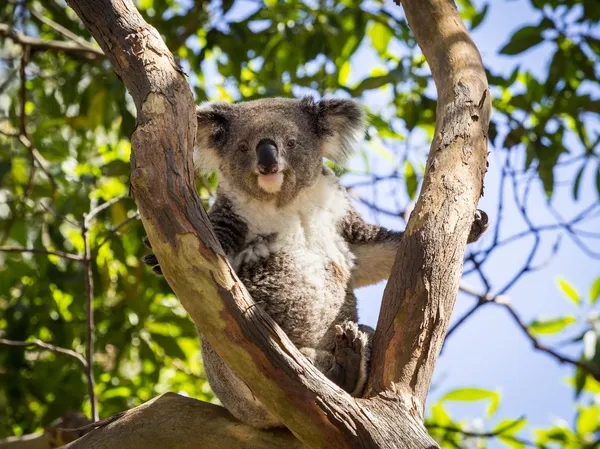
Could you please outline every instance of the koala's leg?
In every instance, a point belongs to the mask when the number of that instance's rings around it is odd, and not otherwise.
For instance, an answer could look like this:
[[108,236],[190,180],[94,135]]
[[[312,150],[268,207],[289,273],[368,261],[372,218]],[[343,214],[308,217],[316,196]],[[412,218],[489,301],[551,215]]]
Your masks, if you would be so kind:
[[247,385],[231,370],[227,367],[223,361],[205,339],[201,337],[202,347],[202,352],[204,367],[210,386],[225,408],[240,421],[257,428],[269,428],[282,426],[281,422],[267,411],[268,410],[257,400]]
[[[376,283],[389,278],[398,248],[404,232],[389,230],[377,225],[367,223],[352,209],[340,223],[342,236],[350,245],[351,250],[355,257],[355,265],[352,275],[353,288],[357,288]],[[485,212],[477,209],[468,239],[468,244],[478,240],[488,227],[488,218]]]
[[310,348],[300,348],[301,352],[312,361],[315,366],[337,385],[353,396],[360,396],[367,380],[370,356],[371,338],[374,330],[368,326],[358,325],[350,320],[335,327],[335,346],[333,351]]

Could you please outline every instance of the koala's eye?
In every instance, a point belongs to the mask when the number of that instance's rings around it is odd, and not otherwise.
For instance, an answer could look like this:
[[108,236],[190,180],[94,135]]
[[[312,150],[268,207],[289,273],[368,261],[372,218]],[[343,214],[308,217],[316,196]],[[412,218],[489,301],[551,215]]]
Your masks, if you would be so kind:
[[249,150],[249,146],[246,144],[240,144],[239,146],[239,150],[244,153],[248,152]]
[[296,145],[296,140],[294,139],[288,139],[286,143],[287,148],[294,148]]

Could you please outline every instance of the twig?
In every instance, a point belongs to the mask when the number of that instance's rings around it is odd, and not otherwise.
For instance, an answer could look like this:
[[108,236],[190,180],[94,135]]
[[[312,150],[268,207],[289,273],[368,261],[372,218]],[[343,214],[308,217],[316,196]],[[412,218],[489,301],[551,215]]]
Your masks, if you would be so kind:
[[98,421],[97,400],[94,389],[93,363],[94,345],[94,313],[93,309],[94,289],[92,265],[92,260],[90,248],[88,222],[88,217],[84,216],[81,225],[82,236],[84,243],[84,254],[83,258],[84,274],[85,306],[86,320],[86,353],[88,386],[88,392],[91,408],[91,418],[92,422]]
[[29,46],[24,46],[23,51],[21,58],[21,62],[19,71],[20,75],[20,134],[26,136],[27,136],[26,106],[26,96],[27,92],[26,85],[26,67],[28,62],[30,50]]
[[62,35],[67,39],[71,40],[77,43],[81,46],[87,48],[91,51],[99,50],[76,34],[72,32],[58,23],[46,17],[41,13],[32,8],[29,8],[29,12],[38,20],[46,25],[50,27]]
[[39,254],[50,255],[60,257],[66,259],[80,262],[83,260],[81,256],[74,254],[66,253],[58,251],[49,251],[40,249],[32,248],[6,247],[0,247],[0,252],[17,253],[26,253]]
[[70,42],[53,40],[49,40],[27,36],[23,34],[6,24],[0,24],[0,36],[10,38],[15,42],[29,47],[33,50],[40,50],[63,51],[69,54],[80,55],[90,60],[100,60],[106,58],[102,50],[93,47],[84,47],[75,42]]
[[86,216],[84,220],[88,225],[94,217],[99,213],[108,208],[114,204],[127,197],[127,195],[120,195],[113,198],[92,209]]
[[446,334],[444,345],[447,339],[468,319],[482,306],[491,302],[495,301],[495,297],[491,297],[487,294],[482,295],[476,291],[476,289],[463,281],[461,281],[459,287],[460,291],[461,291],[477,298],[478,300],[472,308],[470,309],[453,324],[449,329]]
[[38,339],[36,339],[29,341],[19,341],[11,340],[0,338],[0,345],[19,347],[23,347],[27,349],[31,347],[39,347],[54,353],[64,354],[77,359],[86,370],[88,366],[86,361],[82,355],[74,351],[69,349],[56,346],[42,341]]
[[100,248],[109,241],[116,236],[121,229],[131,222],[139,218],[139,211],[134,216],[130,217],[119,224],[113,229],[108,233],[104,240],[103,240],[93,249],[92,253],[92,257],[96,257],[95,256]]
[[531,342],[534,348],[550,355],[562,363],[567,363],[576,366],[592,376],[598,381],[600,381],[600,371],[586,363],[567,357],[544,345],[530,332],[527,326],[516,312],[513,307],[506,303],[496,303],[499,305],[503,306],[521,329],[526,336]]
[[536,446],[533,442],[510,435],[505,435],[504,433],[521,423],[525,418],[523,417],[509,423],[497,430],[485,432],[476,432],[467,430],[453,426],[446,426],[435,424],[426,424],[426,428],[441,430],[449,432],[460,433],[466,437],[479,438],[491,438],[502,437],[529,446]]
[[17,136],[22,145],[26,147],[29,151],[34,162],[36,162],[40,168],[48,178],[51,184],[52,188],[52,204],[57,194],[58,186],[54,177],[50,172],[48,166],[49,164],[47,160],[41,155],[27,135],[27,134],[22,131],[20,135]]

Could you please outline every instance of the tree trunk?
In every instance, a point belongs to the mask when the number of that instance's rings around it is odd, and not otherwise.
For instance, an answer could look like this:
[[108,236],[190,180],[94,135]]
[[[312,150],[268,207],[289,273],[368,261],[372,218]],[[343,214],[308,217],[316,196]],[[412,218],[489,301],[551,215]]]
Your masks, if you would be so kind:
[[[412,215],[385,295],[373,349],[373,365],[367,399],[354,399],[331,382],[300,354],[276,323],[254,303],[226,259],[199,200],[193,180],[192,153],[196,129],[193,96],[181,72],[156,30],[145,22],[130,0],[67,0],[99,44],[132,95],[138,111],[137,127],[132,137],[132,163],[131,186],[146,231],[168,283],[212,347],[301,442],[312,448],[427,448],[438,447],[422,425],[423,408],[430,381],[457,293],[465,244],[482,186],[487,149],[487,133],[490,105],[482,62],[451,0],[407,0],[403,2],[409,23],[430,64],[438,90],[438,124],[427,166],[422,192]],[[201,405],[168,408],[163,397],[149,405],[155,412],[139,415],[136,408],[105,427],[90,433],[85,444],[76,442],[69,447],[118,447],[134,435],[148,447],[157,440],[156,429],[161,429],[161,447],[198,447],[198,434],[218,432]],[[238,434],[226,418],[217,427],[234,440]],[[207,440],[202,447],[222,447],[223,439]],[[193,431],[185,432],[179,424],[195,420]],[[262,432],[253,431],[255,438],[266,438]]]

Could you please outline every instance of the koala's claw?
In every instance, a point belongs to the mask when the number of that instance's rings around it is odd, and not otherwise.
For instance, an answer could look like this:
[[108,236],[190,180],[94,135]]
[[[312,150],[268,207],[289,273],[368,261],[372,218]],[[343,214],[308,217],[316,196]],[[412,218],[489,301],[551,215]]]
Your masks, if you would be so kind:
[[149,266],[154,266],[159,264],[155,254],[149,254],[142,257],[142,259],[143,263]]
[[334,358],[336,363],[341,369],[340,379],[336,383],[353,396],[359,395],[363,390],[367,375],[367,369],[369,358],[369,335],[360,329],[357,323],[348,321],[340,325],[336,325],[335,330],[336,334],[335,341]]
[[483,210],[477,209],[475,213],[474,220],[470,232],[467,243],[471,243],[477,241],[481,236],[488,228],[488,216]]
[[[144,264],[152,267],[151,271],[155,274],[161,276],[163,275],[162,270],[160,266],[157,258],[155,254],[149,254],[142,257],[141,259]],[[143,241],[144,245],[150,249],[152,248],[149,241],[147,237],[144,237]]]

